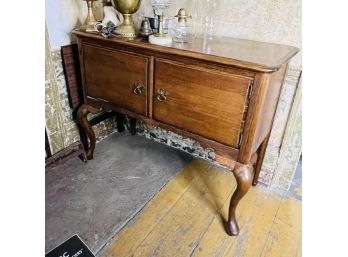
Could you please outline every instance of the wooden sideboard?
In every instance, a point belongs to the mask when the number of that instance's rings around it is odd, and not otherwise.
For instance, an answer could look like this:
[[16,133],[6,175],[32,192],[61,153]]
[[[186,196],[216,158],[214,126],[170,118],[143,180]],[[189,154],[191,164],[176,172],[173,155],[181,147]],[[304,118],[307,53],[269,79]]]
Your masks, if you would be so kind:
[[205,41],[197,38],[188,43],[173,43],[169,47],[153,45],[141,39],[130,40],[118,38],[104,38],[96,34],[74,31],[78,41],[84,96],[84,104],[78,109],[78,120],[87,133],[90,143],[87,153],[87,158],[92,159],[95,146],[95,135],[86,114],[112,110],[143,121],[149,126],[157,126],[195,140],[205,147],[215,150],[215,161],[232,170],[237,181],[237,187],[231,199],[228,217],[227,232],[231,235],[238,235],[239,231],[235,213],[238,203],[247,192],[252,184],[256,184],[265,152],[278,100],[289,60],[299,51],[296,47],[223,37]]

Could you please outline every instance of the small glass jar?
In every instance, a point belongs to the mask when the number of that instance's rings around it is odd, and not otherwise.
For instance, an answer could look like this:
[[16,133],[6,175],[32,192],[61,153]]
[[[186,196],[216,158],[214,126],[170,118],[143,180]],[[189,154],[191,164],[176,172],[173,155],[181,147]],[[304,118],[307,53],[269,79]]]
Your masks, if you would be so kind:
[[174,23],[173,30],[174,34],[173,41],[183,43],[188,42],[193,35],[193,26],[191,21],[192,17],[192,16],[187,14],[186,10],[183,8],[181,8],[176,16],[174,16],[178,18],[177,22]]

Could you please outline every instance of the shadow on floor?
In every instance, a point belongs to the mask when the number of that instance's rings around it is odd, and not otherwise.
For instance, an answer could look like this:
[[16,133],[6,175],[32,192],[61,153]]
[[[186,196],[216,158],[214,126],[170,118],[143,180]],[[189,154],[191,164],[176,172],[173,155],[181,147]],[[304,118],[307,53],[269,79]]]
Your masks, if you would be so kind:
[[46,175],[46,252],[50,250],[74,234],[78,234],[86,243],[93,252],[98,252],[128,221],[132,219],[155,194],[179,171],[193,158],[182,152],[166,146],[146,139],[140,136],[132,136],[126,133],[119,134],[115,133],[102,141],[96,147],[94,159],[85,164],[77,158],[70,160],[66,163],[49,171]]

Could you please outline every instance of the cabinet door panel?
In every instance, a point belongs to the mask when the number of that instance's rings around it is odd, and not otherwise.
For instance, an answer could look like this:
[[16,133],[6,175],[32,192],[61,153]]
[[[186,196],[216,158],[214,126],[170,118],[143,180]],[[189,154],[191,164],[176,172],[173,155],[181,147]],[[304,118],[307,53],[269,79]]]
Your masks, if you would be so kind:
[[[205,137],[230,146],[237,147],[243,123],[244,112],[247,110],[249,88],[251,83],[250,79],[219,71],[204,69],[166,60],[155,60],[155,67],[154,118],[159,121],[175,126],[182,129]],[[161,90],[165,92],[165,98],[159,94]]]
[[[88,45],[83,45],[83,49],[85,76],[85,87],[87,96],[111,103],[115,106],[146,116],[147,82],[148,58],[133,54],[129,54],[114,50],[101,49],[101,48]],[[135,89],[139,85],[143,87],[140,91]]]

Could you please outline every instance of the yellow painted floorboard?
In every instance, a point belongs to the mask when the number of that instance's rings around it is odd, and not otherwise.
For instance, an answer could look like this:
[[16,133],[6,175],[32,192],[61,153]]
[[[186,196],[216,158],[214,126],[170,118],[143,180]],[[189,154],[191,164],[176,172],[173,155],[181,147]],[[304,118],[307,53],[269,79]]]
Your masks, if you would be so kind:
[[281,198],[268,192],[261,192],[256,188],[251,188],[246,196],[240,204],[241,206],[245,206],[238,216],[239,217],[238,221],[241,228],[239,236],[227,239],[229,243],[229,245],[225,252],[221,255],[226,257],[235,256],[241,256],[245,257],[254,256],[259,256],[267,239],[267,235],[276,215],[280,204]]
[[235,180],[232,173],[217,167],[210,165],[206,161],[195,160],[178,173],[145,207],[143,211],[113,239],[103,257],[211,257],[301,257],[301,201],[277,194],[262,187],[253,187],[242,200],[237,210],[238,221],[241,228],[240,235],[236,237],[230,237],[225,233],[224,226],[226,220],[230,198],[236,186]]
[[287,198],[283,198],[279,209],[271,228],[269,233],[268,238],[263,251],[261,257],[271,257],[275,256],[280,257],[300,256],[298,251],[301,246],[301,201],[294,199],[289,198],[285,197]]
[[195,160],[188,165],[155,196],[145,207],[144,211],[140,215],[132,224],[121,231],[112,242],[107,251],[113,254],[109,256],[131,256],[135,250],[142,242],[146,237],[154,228],[157,224],[157,222],[171,210],[173,206],[188,188],[198,172],[203,172],[209,168],[208,163],[199,160]]

